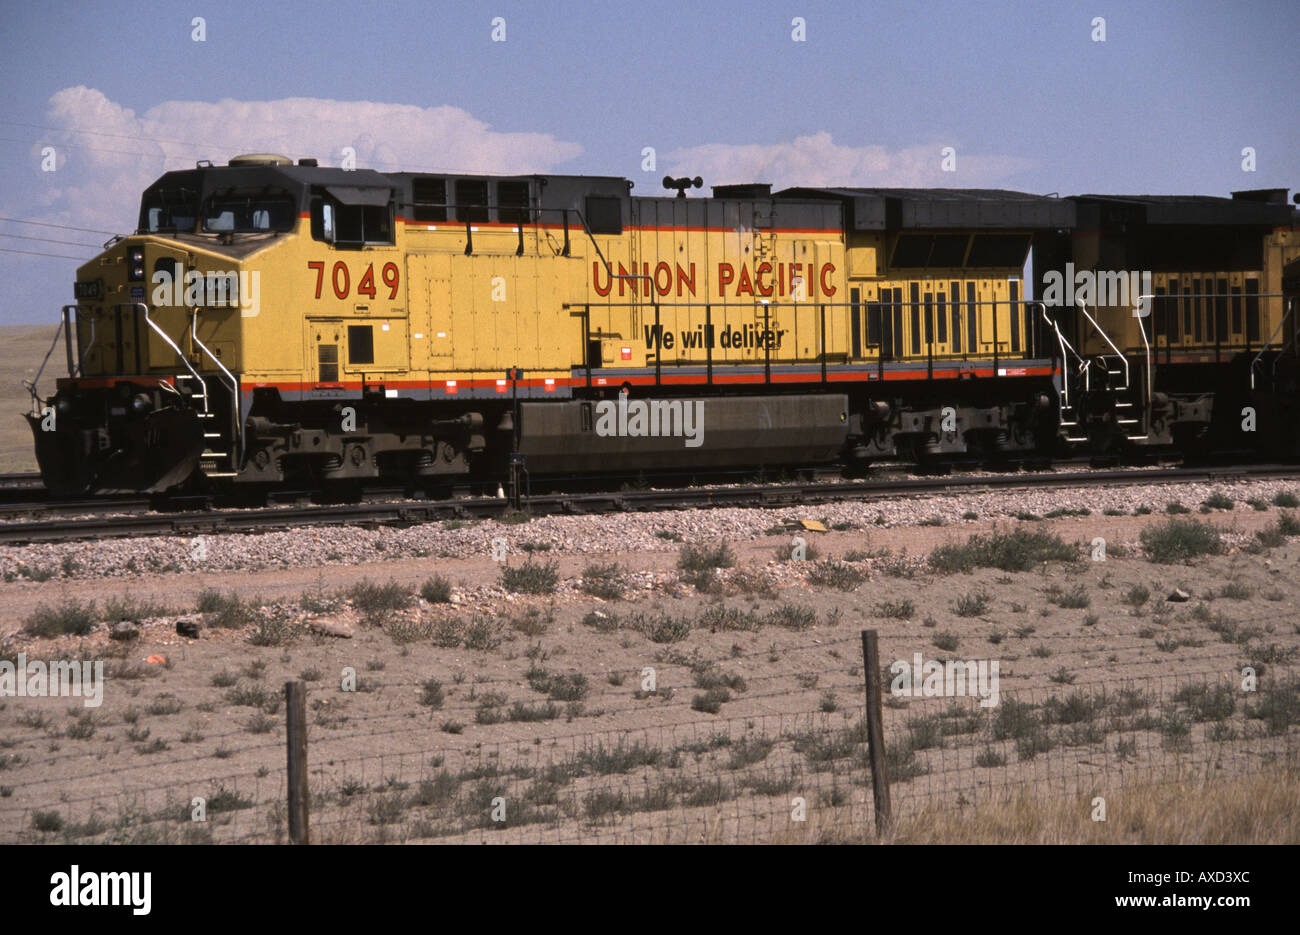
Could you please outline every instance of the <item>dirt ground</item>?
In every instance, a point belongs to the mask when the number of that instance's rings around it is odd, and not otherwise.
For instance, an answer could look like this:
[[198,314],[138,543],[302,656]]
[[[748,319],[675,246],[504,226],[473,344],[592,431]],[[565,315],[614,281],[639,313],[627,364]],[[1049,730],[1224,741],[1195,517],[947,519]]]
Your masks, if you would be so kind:
[[[1162,516],[1091,516],[999,524],[1057,534],[1067,542],[1107,541],[1106,561],[1049,562],[1028,570],[939,574],[923,563],[932,548],[994,530],[992,523],[799,533],[825,558],[849,558],[864,578],[847,590],[807,580],[815,563],[777,560],[792,532],[730,542],[737,560],[705,594],[680,580],[676,542],[657,552],[537,555],[536,563],[555,560],[561,585],[555,595],[491,592],[503,570],[492,558],[419,559],[222,574],[140,575],[132,579],[0,583],[5,657],[103,659],[109,674],[102,706],[90,710],[78,699],[0,698],[0,840],[279,840],[284,835],[284,711],[277,695],[286,680],[306,679],[317,840],[480,840],[499,797],[520,840],[693,840],[725,818],[734,841],[779,838],[795,795],[859,822],[871,811],[862,758],[813,755],[823,737],[851,743],[863,707],[861,629],[878,630],[882,663],[914,657],[1000,661],[1001,695],[1037,703],[1086,690],[1145,685],[1152,717],[1180,718],[1169,701],[1181,677],[1230,686],[1249,662],[1273,680],[1292,674],[1300,643],[1300,538],[1261,550],[1240,547],[1281,512],[1240,510],[1200,518],[1234,530],[1226,553],[1166,566],[1143,558],[1138,535]],[[885,736],[914,738],[902,765],[896,800],[926,802],[951,791],[957,801],[1030,782],[1073,791],[1127,771],[1237,766],[1295,752],[1295,726],[1265,736],[1244,705],[1187,735],[1195,754],[1184,758],[1155,723],[1115,725],[1037,758],[997,735],[992,712],[962,698],[963,712],[939,708],[940,699],[888,699]],[[19,629],[41,603],[117,599],[156,604],[135,642],[111,643],[103,625],[86,637],[32,638]],[[393,583],[413,593],[435,573],[452,583],[451,600],[365,615],[344,593],[359,582]],[[177,618],[202,619],[195,606],[204,588],[234,594],[260,607],[262,626],[206,627],[198,640],[176,635]],[[574,587],[592,563],[617,563],[627,589],[622,598],[601,600]],[[979,744],[915,742],[920,716],[986,719],[951,732],[982,738]],[[212,822],[188,821],[194,795],[214,803]],[[303,625],[323,621],[352,635],[343,639]],[[357,673],[358,691],[342,690],[349,669]],[[1122,746],[1122,736],[1141,741],[1136,756]],[[1165,601],[1177,587],[1191,600]]]

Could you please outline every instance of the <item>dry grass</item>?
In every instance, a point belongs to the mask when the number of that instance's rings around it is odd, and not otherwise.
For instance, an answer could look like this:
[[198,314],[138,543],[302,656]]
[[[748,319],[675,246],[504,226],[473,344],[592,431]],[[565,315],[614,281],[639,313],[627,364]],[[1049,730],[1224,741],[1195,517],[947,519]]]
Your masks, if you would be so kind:
[[[36,467],[31,431],[21,415],[30,408],[30,398],[22,385],[22,380],[33,378],[55,334],[55,325],[0,326],[0,339],[4,339],[6,351],[0,358],[0,472],[35,471]],[[61,343],[52,356],[38,387],[45,396],[53,392],[55,378],[66,376],[66,364]],[[57,308],[52,306],[47,312],[52,320],[57,316]]]
[[[881,843],[918,844],[1100,844],[1231,845],[1300,843],[1300,767],[1276,766],[1248,776],[1175,780],[1163,783],[1138,784],[1095,794],[1106,797],[1107,821],[1092,821],[1093,795],[1051,796],[1026,792],[1007,800],[980,805],[961,811],[930,809],[901,819]],[[771,843],[872,843],[878,841],[874,834],[848,834],[831,810],[810,811],[806,828],[778,835]]]

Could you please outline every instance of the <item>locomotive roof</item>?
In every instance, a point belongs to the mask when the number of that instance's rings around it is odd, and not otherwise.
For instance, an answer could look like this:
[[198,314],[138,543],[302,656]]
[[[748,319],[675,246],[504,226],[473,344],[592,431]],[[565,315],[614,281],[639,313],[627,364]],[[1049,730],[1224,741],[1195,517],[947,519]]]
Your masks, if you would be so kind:
[[348,170],[328,167],[277,165],[251,165],[247,166],[200,166],[193,169],[177,170],[165,173],[145,190],[167,188],[177,183],[200,187],[205,191],[219,190],[232,187],[247,188],[294,185],[345,185],[371,187],[394,187],[397,183],[385,175],[369,169]]
[[818,188],[795,187],[778,192],[777,197],[829,198],[843,200],[851,205],[854,230],[974,228],[1047,229],[1074,227],[1075,207],[1069,200],[1023,192],[995,189],[860,188],[856,187]]
[[232,188],[249,189],[277,186],[287,188],[314,187],[339,187],[369,189],[408,189],[412,178],[426,178],[521,180],[536,180],[545,185],[557,183],[562,187],[575,186],[584,188],[605,190],[613,187],[625,192],[630,184],[621,177],[560,175],[405,172],[383,173],[369,169],[348,170],[332,167],[289,165],[249,165],[245,166],[200,166],[193,169],[176,170],[165,173],[147,187],[146,191],[170,188],[181,185],[206,193]]
[[1071,197],[1081,205],[1081,217],[1105,224],[1257,226],[1278,226],[1292,223],[1292,209],[1286,202],[1286,189],[1235,192],[1232,197],[1192,195],[1109,195],[1087,194]]
[[[725,199],[833,200],[845,205],[851,229],[859,231],[965,229],[1066,229],[1117,224],[1166,225],[1277,226],[1295,224],[1296,212],[1287,202],[1285,188],[1235,192],[1231,198],[1193,195],[1112,195],[1084,194],[1063,198],[1003,189],[848,187],[791,187],[771,195],[767,185],[718,185],[714,196]],[[630,197],[633,183],[619,176],[544,174],[494,175],[475,173],[419,172],[382,173],[374,170],[286,164],[228,165],[169,171],[152,183],[145,192],[184,188],[201,198],[228,189],[280,188],[298,192],[304,203],[311,188],[326,188],[338,194],[347,192],[364,201],[386,189],[395,190],[399,201],[409,201],[413,178],[532,180],[541,186],[540,198],[545,207],[579,205],[583,196],[596,194]],[[665,198],[658,192],[636,197]]]

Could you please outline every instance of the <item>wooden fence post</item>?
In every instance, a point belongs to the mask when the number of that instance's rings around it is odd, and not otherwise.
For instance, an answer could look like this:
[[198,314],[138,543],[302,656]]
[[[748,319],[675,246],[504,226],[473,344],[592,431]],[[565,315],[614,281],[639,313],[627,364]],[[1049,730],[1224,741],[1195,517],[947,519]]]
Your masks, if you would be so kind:
[[300,681],[292,681],[285,684],[287,741],[287,795],[289,840],[291,844],[309,844],[308,810],[307,744],[305,702],[305,684]]
[[892,810],[888,778],[882,713],[883,685],[876,630],[863,630],[862,635],[866,704],[866,721],[868,737],[868,750],[872,781],[876,829],[878,834],[883,834],[889,827],[892,817]]

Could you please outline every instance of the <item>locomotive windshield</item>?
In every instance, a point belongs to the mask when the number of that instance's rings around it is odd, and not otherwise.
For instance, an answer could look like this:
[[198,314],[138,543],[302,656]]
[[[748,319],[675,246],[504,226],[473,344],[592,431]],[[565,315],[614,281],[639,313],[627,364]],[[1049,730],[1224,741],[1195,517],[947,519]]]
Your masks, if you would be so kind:
[[198,192],[185,188],[170,189],[155,189],[146,193],[143,199],[139,229],[143,232],[193,232],[198,216]]
[[205,204],[203,214],[203,229],[208,232],[229,233],[243,233],[292,230],[296,217],[295,204],[287,194],[269,194],[263,191],[244,193],[235,192],[211,197]]

